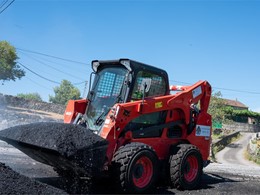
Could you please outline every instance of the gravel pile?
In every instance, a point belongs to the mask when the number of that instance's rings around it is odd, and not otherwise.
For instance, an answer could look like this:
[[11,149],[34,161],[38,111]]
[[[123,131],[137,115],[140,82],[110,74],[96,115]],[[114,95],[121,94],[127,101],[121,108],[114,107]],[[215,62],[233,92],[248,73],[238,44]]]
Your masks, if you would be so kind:
[[[0,95],[0,132],[5,141],[15,145],[25,153],[36,160],[54,166],[56,172],[66,178],[58,186],[70,193],[77,193],[82,192],[87,193],[89,190],[88,184],[91,185],[90,177],[99,170],[104,160],[103,155],[106,150],[107,144],[102,138],[94,135],[83,127],[59,123],[63,121],[55,117],[54,119],[50,114],[28,109],[26,108],[45,110],[38,107],[40,105],[51,112],[57,111],[56,107],[52,104],[36,103],[32,101],[28,102],[19,98]],[[21,175],[2,163],[0,165],[0,194],[52,194],[57,192],[48,190],[48,186],[32,179]],[[33,149],[27,147],[23,147],[14,140],[25,143],[38,146]],[[14,157],[14,161],[6,162],[11,168],[11,164],[17,164]],[[86,178],[83,183],[77,178],[80,176]],[[38,173],[35,169],[36,165],[32,167],[32,172]],[[64,193],[64,191],[57,191],[58,194]],[[18,169],[23,171],[19,165]]]
[[83,127],[70,124],[47,122],[42,123],[36,123],[12,127],[4,130],[0,131],[0,138],[10,144],[21,150],[29,156],[36,160],[55,167],[59,170],[72,170],[76,172],[92,175],[98,173],[105,160],[105,155],[108,143],[107,141]]
[[66,192],[48,185],[41,183],[29,178],[19,174],[8,167],[4,164],[0,162],[0,194],[65,194]]

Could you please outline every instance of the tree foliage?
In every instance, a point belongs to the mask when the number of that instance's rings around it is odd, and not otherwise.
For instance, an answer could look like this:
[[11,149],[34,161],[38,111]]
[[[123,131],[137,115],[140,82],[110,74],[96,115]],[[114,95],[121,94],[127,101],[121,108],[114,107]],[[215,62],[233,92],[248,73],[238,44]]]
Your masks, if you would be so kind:
[[66,105],[68,101],[68,100],[73,99],[79,99],[80,97],[80,93],[79,89],[78,89],[71,84],[72,83],[67,80],[63,80],[60,85],[59,87],[55,87],[54,90],[55,96],[49,96],[49,100],[50,102],[59,104]]
[[231,107],[227,107],[224,109],[224,113],[225,112],[227,117],[229,118],[233,118],[237,116],[242,117],[250,117],[256,119],[258,124],[259,124],[260,120],[260,113],[251,111],[249,110],[236,110]]
[[19,79],[24,76],[25,76],[25,71],[20,68],[16,61],[18,58],[15,48],[5,41],[0,41],[0,81],[2,81],[2,85],[5,81],[9,81],[11,80],[15,81],[17,78]]
[[212,121],[222,123],[227,121],[225,120],[227,120],[225,116],[226,114],[224,110],[225,108],[224,100],[221,98],[222,96],[221,92],[215,92],[211,97],[208,113],[211,114],[212,117]]
[[29,93],[25,94],[21,93],[16,95],[18,96],[17,97],[23,98],[29,100],[42,101],[42,100],[41,96],[37,93]]
[[214,122],[221,123],[229,123],[233,121],[236,117],[250,117],[256,119],[258,124],[260,121],[260,113],[247,110],[237,110],[229,106],[225,105],[225,103],[223,99],[221,98],[222,96],[221,92],[215,92],[211,97],[209,108],[208,112],[211,114],[213,123]]

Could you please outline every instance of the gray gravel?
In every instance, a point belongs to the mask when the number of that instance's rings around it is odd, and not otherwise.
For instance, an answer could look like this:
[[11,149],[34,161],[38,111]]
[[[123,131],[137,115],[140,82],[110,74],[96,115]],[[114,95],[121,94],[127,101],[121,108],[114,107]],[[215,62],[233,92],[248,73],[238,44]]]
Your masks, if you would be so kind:
[[0,194],[65,194],[66,192],[60,189],[54,187],[37,181],[24,176],[14,171],[3,163],[0,163]]
[[[35,180],[37,177],[44,178],[52,176],[52,177],[56,177],[57,175],[51,167],[42,164],[33,160],[15,148],[0,140],[0,194],[66,194],[66,192],[62,189],[57,188]],[[10,106],[6,104],[5,98],[0,94],[0,131],[7,128],[18,125],[24,124],[28,124],[36,121],[41,122],[53,121],[54,122],[62,122],[61,117],[56,118],[49,114],[32,110],[25,108],[29,105],[24,105],[25,109]],[[35,107],[34,104],[30,104]],[[14,100],[13,98],[10,99]]]

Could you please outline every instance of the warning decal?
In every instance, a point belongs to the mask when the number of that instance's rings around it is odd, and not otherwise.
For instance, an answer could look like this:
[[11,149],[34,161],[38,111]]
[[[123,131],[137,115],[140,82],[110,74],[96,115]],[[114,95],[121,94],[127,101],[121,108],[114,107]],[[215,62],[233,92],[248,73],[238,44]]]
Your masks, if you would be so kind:
[[210,126],[198,125],[196,125],[196,134],[194,135],[199,136],[205,136],[209,137],[210,135]]
[[156,110],[158,108],[159,108],[163,107],[163,103],[161,102],[156,102],[155,105]]

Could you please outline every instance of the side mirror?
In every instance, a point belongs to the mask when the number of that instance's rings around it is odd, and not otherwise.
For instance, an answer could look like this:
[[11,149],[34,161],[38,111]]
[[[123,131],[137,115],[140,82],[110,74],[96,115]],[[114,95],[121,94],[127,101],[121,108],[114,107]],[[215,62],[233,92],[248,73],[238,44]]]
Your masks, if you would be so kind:
[[145,78],[142,80],[141,87],[141,91],[146,93],[149,92],[149,91],[151,87],[151,83],[152,79],[150,78]]
[[145,94],[145,93],[149,92],[151,85],[151,78],[144,78],[142,81],[141,85],[141,89],[140,89],[142,92],[142,102],[139,107],[138,110],[141,114],[144,102]]

